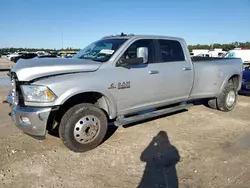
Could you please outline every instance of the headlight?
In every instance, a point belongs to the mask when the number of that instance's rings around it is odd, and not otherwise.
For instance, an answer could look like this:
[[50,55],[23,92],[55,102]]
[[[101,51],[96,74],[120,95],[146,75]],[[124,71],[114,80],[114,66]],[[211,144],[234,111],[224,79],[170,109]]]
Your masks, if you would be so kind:
[[46,86],[30,85],[23,85],[21,86],[23,95],[26,102],[51,102],[55,100],[56,99],[56,95],[48,88]]

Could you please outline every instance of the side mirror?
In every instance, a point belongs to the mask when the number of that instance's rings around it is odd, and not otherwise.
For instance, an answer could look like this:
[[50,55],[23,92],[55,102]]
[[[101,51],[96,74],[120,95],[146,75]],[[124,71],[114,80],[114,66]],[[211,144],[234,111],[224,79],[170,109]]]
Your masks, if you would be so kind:
[[143,59],[143,63],[147,63],[148,61],[148,48],[146,47],[141,47],[137,48],[137,58],[142,58]]
[[138,48],[137,49],[137,57],[135,58],[124,59],[120,59],[118,62],[118,66],[136,65],[143,64],[148,62],[148,48],[146,47],[140,47]]

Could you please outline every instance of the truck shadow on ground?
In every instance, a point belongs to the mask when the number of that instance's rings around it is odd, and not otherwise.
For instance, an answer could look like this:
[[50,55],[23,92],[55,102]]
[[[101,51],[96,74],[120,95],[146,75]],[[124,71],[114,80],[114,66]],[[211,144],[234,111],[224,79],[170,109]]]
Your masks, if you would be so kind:
[[160,187],[177,188],[178,186],[178,178],[176,169],[176,165],[179,161],[180,160],[180,156],[178,151],[169,141],[167,133],[164,131],[160,131],[152,140],[150,144],[145,149],[142,153],[140,158],[142,162],[146,162],[146,165],[143,176],[140,183],[139,182],[138,188],[151,188]]

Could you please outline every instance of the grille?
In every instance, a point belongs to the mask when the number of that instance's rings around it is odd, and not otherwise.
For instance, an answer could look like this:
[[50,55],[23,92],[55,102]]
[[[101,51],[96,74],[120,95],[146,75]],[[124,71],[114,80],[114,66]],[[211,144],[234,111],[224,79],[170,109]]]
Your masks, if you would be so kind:
[[18,105],[19,100],[18,102],[18,96],[16,86],[16,81],[14,77],[15,76],[11,76],[12,91],[11,93],[12,97],[12,98],[14,105]]
[[13,100],[14,105],[18,105],[23,106],[24,102],[23,104],[22,92],[21,94],[20,84],[15,73],[13,71],[10,76],[11,78],[11,82],[12,86],[11,93]]

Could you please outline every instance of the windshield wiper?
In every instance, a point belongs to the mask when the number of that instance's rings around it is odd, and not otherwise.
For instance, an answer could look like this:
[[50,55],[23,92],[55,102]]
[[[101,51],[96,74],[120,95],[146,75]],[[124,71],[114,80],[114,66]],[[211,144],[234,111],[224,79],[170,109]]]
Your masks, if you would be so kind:
[[78,59],[86,59],[98,62],[104,62],[106,60],[94,58],[86,57],[81,56],[83,57],[78,57]]
[[94,61],[100,62],[104,62],[108,60],[108,57],[107,57],[100,59],[91,57],[87,57],[81,56],[76,58],[83,59],[88,59]]
[[77,57],[80,59],[91,59],[92,61],[93,58],[81,56],[82,57]]
[[91,59],[91,60],[99,62],[103,62],[107,60],[103,59],[99,59],[93,58],[95,59]]

